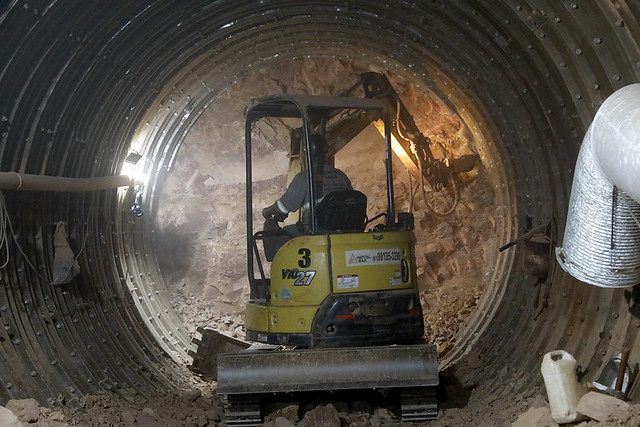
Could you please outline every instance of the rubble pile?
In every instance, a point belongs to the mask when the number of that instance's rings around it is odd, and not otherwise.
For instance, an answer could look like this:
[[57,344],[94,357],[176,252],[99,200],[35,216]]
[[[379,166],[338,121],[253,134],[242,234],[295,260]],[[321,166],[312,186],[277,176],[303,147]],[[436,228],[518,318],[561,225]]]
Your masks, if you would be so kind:
[[47,407],[41,407],[35,399],[25,399],[9,400],[5,407],[0,407],[0,425],[4,427],[19,427],[31,425],[41,427],[65,427],[70,425],[66,421],[67,419],[61,410],[53,410]]
[[[296,405],[291,405],[273,412],[267,416],[263,425],[265,427],[315,427],[319,426],[328,427],[340,427],[345,426],[359,427],[382,426],[386,425],[399,427],[400,426],[411,426],[406,423],[401,423],[397,416],[386,408],[378,408],[371,410],[351,410],[342,403],[338,402],[336,403],[322,404],[315,407],[304,413],[301,420],[299,416],[299,407]],[[362,407],[367,405],[363,402],[361,402]]]
[[[583,415],[584,420],[568,424],[574,427],[635,426],[640,425],[640,404],[636,403],[635,404],[624,401],[600,392],[590,391],[583,396],[579,403],[577,408],[579,413]],[[544,427],[557,426],[558,424],[554,421],[550,407],[547,405],[532,407],[518,416],[517,420],[513,423],[513,427]]]
[[133,426],[158,427],[174,426],[195,427],[218,426],[222,419],[223,409],[221,401],[215,394],[204,396],[199,388],[179,392],[167,391],[163,393],[156,390],[143,396],[132,390],[120,390],[118,395],[110,394],[85,395],[80,400],[79,405],[71,405],[64,402],[56,402],[56,410],[41,406],[33,399],[11,400],[7,403],[6,408],[0,407],[0,427],[19,427],[32,426],[37,427],[98,426],[126,427]]
[[[4,407],[0,407],[0,427],[66,427],[70,426],[123,427],[135,426],[156,427],[176,426],[193,427],[212,427],[221,425],[223,412],[223,402],[207,387],[200,389],[196,388],[178,393],[168,391],[164,393],[155,392],[143,397],[134,392],[117,395],[111,394],[87,395],[82,398],[79,407],[57,404],[55,409],[41,406],[33,399],[11,400]],[[268,411],[262,425],[266,427],[380,427],[384,426],[407,427],[412,425],[401,421],[399,415],[389,408],[355,400],[351,402],[338,401],[313,405],[288,404]],[[471,401],[460,407],[450,401],[440,413],[438,419],[425,424],[430,427],[460,426],[467,425],[529,427],[559,427],[552,417],[549,405],[540,394],[513,394],[513,401],[494,401],[488,405]],[[569,424],[575,427],[640,426],[640,405],[622,401],[600,393],[590,392],[588,418],[583,421]]]

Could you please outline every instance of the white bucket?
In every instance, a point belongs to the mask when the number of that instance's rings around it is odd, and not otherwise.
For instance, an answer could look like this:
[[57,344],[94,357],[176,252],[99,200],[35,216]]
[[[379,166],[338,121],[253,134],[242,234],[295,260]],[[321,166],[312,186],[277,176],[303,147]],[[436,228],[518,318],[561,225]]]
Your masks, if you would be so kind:
[[573,422],[581,420],[583,416],[575,410],[581,397],[586,393],[587,389],[578,382],[576,371],[577,362],[571,354],[562,350],[557,350],[547,353],[543,358],[541,369],[550,405],[552,418],[559,424]]

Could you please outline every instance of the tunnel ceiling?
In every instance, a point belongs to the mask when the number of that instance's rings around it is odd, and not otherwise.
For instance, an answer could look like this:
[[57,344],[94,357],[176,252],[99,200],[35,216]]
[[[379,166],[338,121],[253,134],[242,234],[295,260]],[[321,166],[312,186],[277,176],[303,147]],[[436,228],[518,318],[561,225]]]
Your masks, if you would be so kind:
[[[600,103],[616,89],[639,80],[640,72],[640,4],[636,1],[323,1],[310,3],[293,1],[136,1],[96,2],[62,0],[54,1],[9,1],[0,12],[0,171],[73,177],[117,175],[131,146],[144,155],[139,167],[152,177],[169,169],[184,137],[200,114],[217,96],[243,76],[279,61],[310,57],[367,60],[373,67],[406,76],[429,89],[464,120],[476,138],[488,146],[487,162],[502,175],[499,204],[509,212],[501,228],[505,241],[551,219],[562,230],[576,154],[583,134]],[[10,220],[4,228],[2,254],[10,259],[1,271],[0,316],[5,326],[0,335],[0,400],[32,395],[42,402],[61,394],[72,400],[82,393],[125,388],[150,388],[175,384],[174,362],[188,362],[191,343],[172,307],[155,263],[150,224],[127,213],[140,189],[142,206],[152,213],[157,180],[144,187],[79,194],[5,191],[3,206]],[[446,363],[456,362],[461,383],[503,384],[504,376],[516,377],[518,391],[540,384],[537,366],[544,351],[565,347],[594,372],[623,342],[634,344],[639,323],[629,309],[629,293],[585,287],[556,270],[552,281],[540,282],[523,268],[527,248],[519,244],[498,258],[496,282]],[[50,285],[55,250],[53,232],[58,221],[68,223],[69,243],[82,269],[68,284]],[[501,385],[491,396],[508,397],[509,388]]]

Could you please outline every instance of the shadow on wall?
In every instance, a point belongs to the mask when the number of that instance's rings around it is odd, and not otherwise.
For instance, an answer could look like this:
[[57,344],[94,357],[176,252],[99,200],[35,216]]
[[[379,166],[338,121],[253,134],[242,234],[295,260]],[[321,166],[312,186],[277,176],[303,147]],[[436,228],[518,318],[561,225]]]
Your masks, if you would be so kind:
[[438,387],[438,399],[440,409],[445,410],[455,408],[463,408],[467,406],[473,390],[478,384],[473,384],[465,387],[456,375],[455,365],[450,367],[439,373],[440,384]]
[[156,231],[155,247],[158,264],[161,271],[166,280],[174,283],[183,280],[188,271],[192,268],[194,252],[193,237],[197,232],[193,231],[189,232],[182,229],[177,225],[173,224],[166,224]]

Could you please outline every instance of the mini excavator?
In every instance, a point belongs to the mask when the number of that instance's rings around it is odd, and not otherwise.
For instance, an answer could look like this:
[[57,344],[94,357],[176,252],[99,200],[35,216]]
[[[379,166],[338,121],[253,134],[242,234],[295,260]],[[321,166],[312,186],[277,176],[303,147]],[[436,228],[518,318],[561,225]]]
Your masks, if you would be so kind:
[[[302,121],[302,138],[292,137],[292,145],[302,145],[304,172],[308,175],[309,218],[307,227],[298,222],[297,229],[303,235],[292,238],[268,219],[263,230],[253,233],[252,198],[247,197],[248,271],[251,294],[245,313],[245,327],[248,340],[276,345],[292,345],[305,348],[366,346],[416,343],[424,333],[423,317],[417,286],[414,255],[413,218],[411,213],[395,213],[390,155],[385,160],[386,171],[387,209],[374,219],[385,218],[368,233],[364,229],[373,221],[367,219],[367,196],[360,191],[351,190],[329,193],[319,200],[316,175],[320,173],[311,161],[309,136],[313,133],[326,134],[326,124],[342,110],[371,111],[385,112],[380,102],[374,99],[291,95],[277,95],[256,100],[247,115],[247,152],[251,153],[251,125],[256,120],[268,117],[300,117]],[[251,158],[247,156],[247,182],[251,184]],[[258,247],[258,241],[263,243],[264,259]],[[265,269],[264,262],[270,262],[270,272]],[[248,185],[247,194],[253,193]]]
[[[419,343],[424,333],[423,316],[417,287],[412,214],[395,212],[391,168],[390,117],[383,103],[376,99],[349,97],[331,97],[282,94],[255,99],[247,112],[246,128],[247,178],[247,255],[250,296],[245,315],[246,340],[273,346],[295,347],[291,349],[250,350],[219,355],[217,363],[218,392],[227,399],[225,418],[228,425],[253,425],[261,423],[260,396],[267,394],[332,390],[395,389],[402,393],[403,420],[422,421],[438,416],[434,389],[438,382],[436,346]],[[309,136],[313,133],[327,134],[326,126],[344,111],[374,113],[383,123],[385,133],[387,210],[368,219],[366,195],[356,190],[330,193],[318,202],[314,166],[311,160]],[[254,233],[252,190],[252,128],[256,121],[275,117],[301,120],[302,126],[292,133],[292,155],[301,154],[301,165],[309,177],[309,228],[296,237],[289,237],[281,228],[270,226]],[[329,136],[329,151],[334,153],[337,148]]]
[[[413,213],[396,212],[392,176],[392,135],[406,143],[414,165],[435,190],[443,188],[455,173],[473,168],[474,158],[456,159],[447,162],[433,158],[426,138],[420,133],[386,77],[377,73],[364,73],[358,82],[364,86],[365,97],[351,96],[355,86],[336,96],[318,96],[283,94],[254,98],[246,113],[246,175],[247,259],[250,297],[245,314],[246,340],[257,343],[248,348],[217,355],[217,392],[225,398],[225,422],[229,425],[260,425],[262,420],[261,399],[279,393],[381,389],[399,394],[403,422],[419,422],[435,419],[438,411],[435,389],[439,382],[436,346],[422,342],[424,333],[423,314],[418,291],[414,248]],[[252,143],[254,125],[261,121],[276,119],[301,123],[291,131],[290,178],[299,170],[307,174],[309,202],[306,225],[298,225],[299,235],[291,236],[276,223],[266,221],[262,229],[255,231],[253,198]],[[358,190],[341,191],[318,197],[317,179],[311,155],[310,135],[322,134],[328,143],[330,158],[373,122],[384,138],[386,209],[369,217],[366,195]]]

